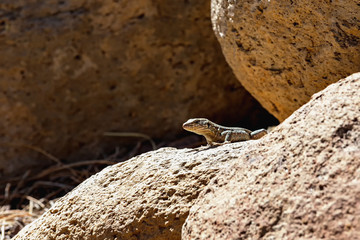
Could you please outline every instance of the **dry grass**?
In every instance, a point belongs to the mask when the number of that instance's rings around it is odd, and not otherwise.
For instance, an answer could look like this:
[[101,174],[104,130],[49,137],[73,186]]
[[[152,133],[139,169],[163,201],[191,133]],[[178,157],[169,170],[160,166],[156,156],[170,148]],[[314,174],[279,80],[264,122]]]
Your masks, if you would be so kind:
[[105,167],[117,163],[116,159],[108,158],[108,159],[77,162],[69,164],[57,164],[49,167],[34,175],[30,175],[30,171],[25,172],[21,178],[13,179],[8,179],[0,182],[1,185],[5,184],[4,194],[0,196],[0,223],[1,229],[0,240],[9,239],[13,237],[26,225],[36,219],[52,206],[56,199],[70,191],[85,179],[98,172]]
[[1,233],[0,238],[1,240],[10,239],[19,231],[26,225],[30,223],[36,219],[48,209],[55,201],[49,201],[45,199],[39,199],[39,200],[29,196],[25,197],[30,203],[24,208],[20,210],[14,209],[10,209],[10,205],[5,205],[0,208],[0,219]]
[[120,151],[119,149],[115,149],[115,153],[103,159],[97,160],[90,160],[65,164],[60,160],[40,148],[26,145],[25,147],[33,150],[52,160],[53,165],[43,169],[40,172],[34,173],[30,170],[26,171],[22,176],[10,179],[0,180],[0,186],[6,186],[0,188],[3,194],[0,194],[0,240],[10,239],[16,235],[22,228],[36,219],[40,216],[53,205],[56,199],[66,194],[83,181],[92,175],[100,171],[105,167],[123,161],[143,152],[141,151],[152,150],[148,147],[142,148],[142,141],[139,141],[134,148]]

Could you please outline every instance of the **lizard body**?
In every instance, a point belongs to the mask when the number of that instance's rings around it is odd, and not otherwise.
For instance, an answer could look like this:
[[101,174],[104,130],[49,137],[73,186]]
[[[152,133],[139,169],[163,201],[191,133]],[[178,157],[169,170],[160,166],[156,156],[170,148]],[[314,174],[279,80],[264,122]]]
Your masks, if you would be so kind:
[[196,134],[204,136],[209,146],[210,145],[215,145],[221,143],[227,143],[232,142],[245,141],[253,139],[258,139],[267,134],[267,131],[264,129],[260,129],[255,131],[251,131],[247,129],[238,127],[227,127],[216,124],[205,118],[194,118],[189,120],[183,124],[183,128],[188,131],[196,133]]

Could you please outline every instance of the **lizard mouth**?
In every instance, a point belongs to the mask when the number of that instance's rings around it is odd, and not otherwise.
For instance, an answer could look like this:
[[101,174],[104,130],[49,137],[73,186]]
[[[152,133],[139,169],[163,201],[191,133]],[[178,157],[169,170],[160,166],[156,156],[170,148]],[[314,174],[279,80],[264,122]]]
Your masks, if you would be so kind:
[[194,129],[196,125],[197,124],[192,123],[188,123],[186,122],[182,125],[183,129],[188,130]]
[[201,128],[202,127],[198,124],[193,122],[186,122],[182,125],[183,129],[184,129],[188,131],[192,131],[192,130]]
[[183,125],[183,129],[187,130],[188,131],[193,132],[197,134],[205,133],[209,131],[209,129],[208,129],[204,126],[194,123],[184,123]]

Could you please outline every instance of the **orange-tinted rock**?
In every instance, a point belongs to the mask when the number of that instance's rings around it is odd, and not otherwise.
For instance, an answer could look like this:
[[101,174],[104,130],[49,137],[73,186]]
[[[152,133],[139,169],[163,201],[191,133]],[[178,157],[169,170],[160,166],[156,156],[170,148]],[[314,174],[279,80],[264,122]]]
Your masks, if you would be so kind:
[[355,72],[360,72],[360,5],[358,0],[342,1],[316,1],[312,0],[298,1],[278,0],[274,1],[266,0],[262,1],[254,0],[241,1],[225,0],[212,0],[212,21],[214,30],[227,60],[241,84],[271,113],[281,121],[288,117],[294,111],[307,102],[313,94],[321,90],[330,84]]

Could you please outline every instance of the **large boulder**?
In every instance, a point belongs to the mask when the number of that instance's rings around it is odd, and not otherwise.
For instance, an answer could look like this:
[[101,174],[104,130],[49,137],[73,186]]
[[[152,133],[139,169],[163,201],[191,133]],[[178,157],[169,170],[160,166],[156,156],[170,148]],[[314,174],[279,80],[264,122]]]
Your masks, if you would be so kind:
[[360,235],[360,93],[360,72],[331,85],[321,92],[314,95],[311,101],[298,110],[269,134],[260,140],[261,144],[249,146],[237,156],[236,161],[218,174],[202,192],[192,208],[184,226],[182,236],[184,240],[191,239],[342,239],[358,239]]
[[0,2],[0,176],[20,173],[31,166],[52,163],[45,155],[51,154],[59,159],[69,161],[101,157],[120,143],[118,138],[104,137],[103,133],[108,131],[125,132],[139,132],[164,141],[182,132],[181,124],[191,117],[207,116],[215,120],[240,121],[246,117],[256,122],[257,114],[262,115],[261,108],[239,84],[225,61],[211,28],[210,13],[210,4],[208,0],[194,1],[107,1],[64,0],[60,1],[24,0],[13,1],[7,0]]
[[307,102],[313,94],[321,90],[330,84],[340,79],[360,70],[360,5],[358,0],[340,1],[318,1],[310,0],[298,1],[278,0],[274,1],[244,0],[240,1],[228,0],[212,0],[211,5],[213,27],[221,46],[226,59],[241,83],[266,109],[281,121],[288,117],[294,111]]
[[57,201],[53,207],[38,219],[20,231],[14,240],[43,239],[63,240],[72,239],[92,240],[115,239],[136,239],[173,240],[180,239],[182,226],[188,214],[190,208],[194,203],[200,191],[204,188],[220,169],[228,166],[230,161],[235,158],[238,153],[245,150],[249,145],[258,143],[257,141],[222,146],[218,148],[184,149],[164,148],[137,156],[124,163],[118,164],[107,168],[90,178],[64,197]]

